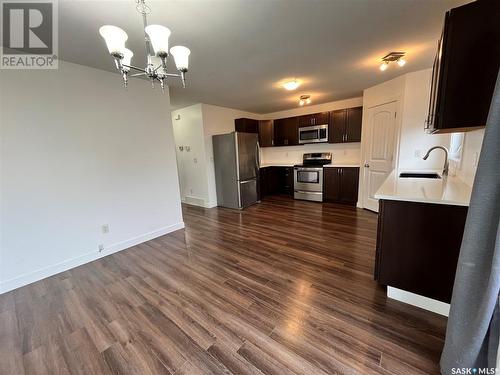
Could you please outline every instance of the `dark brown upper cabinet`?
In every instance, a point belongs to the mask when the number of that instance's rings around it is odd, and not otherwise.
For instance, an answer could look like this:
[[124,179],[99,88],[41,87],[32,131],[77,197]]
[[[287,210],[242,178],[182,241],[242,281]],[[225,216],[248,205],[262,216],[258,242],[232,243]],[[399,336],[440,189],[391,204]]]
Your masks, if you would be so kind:
[[298,123],[299,125],[298,117],[290,117],[286,118],[274,120],[274,146],[284,146],[299,145],[298,138]]
[[274,125],[273,120],[260,120],[258,124],[259,130],[258,129],[259,137],[259,143],[261,147],[269,147],[274,146]]
[[300,116],[299,119],[299,127],[311,126],[318,125],[324,125],[329,123],[329,112],[320,112],[322,113],[318,113]]
[[341,110],[337,110],[330,112],[329,133],[329,142],[334,143],[361,142],[362,114],[362,107],[356,107]]
[[237,132],[254,133],[258,133],[259,131],[259,121],[257,120],[246,118],[238,118],[240,119],[235,119],[235,131]]
[[352,205],[356,205],[358,198],[359,167],[327,167],[323,169],[324,173],[323,190],[323,198],[325,202],[332,202]]
[[500,65],[500,0],[478,0],[450,10],[445,14],[444,28],[439,44],[433,68],[429,114],[425,124],[426,131],[430,133],[442,133],[473,130],[485,126]]

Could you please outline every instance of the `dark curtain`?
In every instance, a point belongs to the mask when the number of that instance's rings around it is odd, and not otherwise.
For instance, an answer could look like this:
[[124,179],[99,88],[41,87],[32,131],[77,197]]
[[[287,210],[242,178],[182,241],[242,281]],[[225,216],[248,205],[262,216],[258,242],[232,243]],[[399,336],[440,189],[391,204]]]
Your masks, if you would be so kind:
[[496,362],[500,331],[499,295],[500,291],[500,228],[499,224],[500,212],[500,76],[498,77],[490,109],[477,171],[474,183],[456,274],[444,348],[441,359],[441,372],[446,375],[451,374],[453,368],[476,368],[476,374],[480,373],[478,368],[495,368]]

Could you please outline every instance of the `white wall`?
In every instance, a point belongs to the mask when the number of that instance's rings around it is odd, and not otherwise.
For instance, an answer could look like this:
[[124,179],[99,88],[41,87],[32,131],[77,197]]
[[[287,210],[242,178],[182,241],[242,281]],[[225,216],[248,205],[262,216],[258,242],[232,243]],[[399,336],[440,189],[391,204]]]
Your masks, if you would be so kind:
[[180,190],[182,202],[204,206],[208,203],[207,163],[204,136],[202,109],[202,104],[197,104],[172,112],[173,125],[176,148],[177,165],[178,165]]
[[[311,144],[300,146],[268,147],[262,149],[262,164],[271,164],[275,163],[282,164],[296,164],[301,162],[304,153],[315,152],[331,152],[334,163],[354,164],[359,165],[360,161],[360,142],[355,143],[337,144],[327,144],[329,143],[315,145]],[[363,99],[360,97],[351,99],[326,103],[322,104],[296,108],[289,110],[270,113],[261,116],[265,119],[276,119],[334,110],[355,107],[363,105]]]
[[428,113],[428,109],[430,93],[432,68],[411,73],[405,75],[404,93],[403,100],[402,117],[398,163],[398,169],[442,169],[445,161],[445,153],[440,150],[433,150],[427,160],[422,159],[429,148],[440,145],[448,148],[450,143],[450,134],[427,134],[424,130],[424,126]]
[[[0,71],[1,87],[1,218],[2,222],[1,291],[6,291],[183,227],[168,94],[163,95],[157,90],[152,90],[148,82],[132,79],[127,90],[122,87],[119,75],[60,61],[59,69],[51,71]],[[110,232],[102,235],[101,228],[102,224],[109,224]],[[97,252],[100,243],[106,248],[102,253]]]
[[[364,90],[363,100],[364,114],[371,108],[380,105],[395,101],[399,102],[397,112],[398,136],[397,147],[395,151],[395,168],[404,169],[439,169],[443,167],[444,161],[444,153],[437,150],[432,152],[426,162],[422,158],[430,147],[437,145],[449,147],[450,135],[427,134],[424,129],[425,120],[427,116],[430,92],[431,68],[415,72],[406,74]],[[366,140],[367,118],[364,115],[363,131],[362,138]],[[362,149],[362,160],[366,158]]]
[[[235,131],[234,120],[242,117],[258,119],[260,115],[243,111],[200,103],[195,105],[177,110],[172,112],[177,158],[179,170],[181,197],[184,202],[205,207],[215,207],[217,202],[212,140],[213,135],[229,133]],[[190,146],[190,151],[180,151],[178,146],[186,146]]]
[[474,181],[475,176],[479,157],[481,150],[484,134],[484,129],[467,132],[466,131],[465,136],[460,166],[456,172],[457,176],[470,186],[472,186]]

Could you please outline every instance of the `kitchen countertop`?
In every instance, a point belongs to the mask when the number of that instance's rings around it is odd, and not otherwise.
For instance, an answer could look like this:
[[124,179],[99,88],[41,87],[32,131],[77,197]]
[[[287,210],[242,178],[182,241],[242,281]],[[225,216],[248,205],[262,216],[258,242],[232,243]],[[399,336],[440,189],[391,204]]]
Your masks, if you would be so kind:
[[399,174],[403,172],[437,172],[441,177],[441,171],[433,170],[393,170],[376,193],[375,198],[380,199],[441,204],[450,205],[469,206],[470,198],[472,189],[460,179],[458,177],[446,176],[440,179],[418,178],[400,178]]
[[275,166],[276,167],[293,167],[294,165],[295,164],[285,163],[264,163],[260,165],[260,168],[271,167]]
[[[264,163],[260,165],[260,168],[275,166],[280,167],[292,167],[297,164],[300,164],[300,162],[292,164],[288,163]],[[345,168],[352,167],[359,167],[359,164],[349,164],[343,163],[345,164],[339,163],[330,163],[332,164],[327,164],[323,166],[326,167],[341,167]]]
[[327,164],[323,166],[326,167],[335,167],[346,168],[355,167],[359,167],[359,164],[355,164],[339,163],[330,163],[332,164]]

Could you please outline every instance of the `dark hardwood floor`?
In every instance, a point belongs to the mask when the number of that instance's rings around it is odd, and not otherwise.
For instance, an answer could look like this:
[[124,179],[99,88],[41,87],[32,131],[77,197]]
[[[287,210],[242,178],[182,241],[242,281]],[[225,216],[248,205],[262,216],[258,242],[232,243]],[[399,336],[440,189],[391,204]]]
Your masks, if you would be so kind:
[[186,229],[181,230],[0,296],[0,374],[7,374],[304,374],[437,374],[439,356],[442,348],[446,322],[445,318],[386,298],[384,291],[373,280],[377,215],[367,211],[337,205],[295,201],[285,197],[272,197],[241,212],[225,209],[206,209],[190,206],[183,207]]

